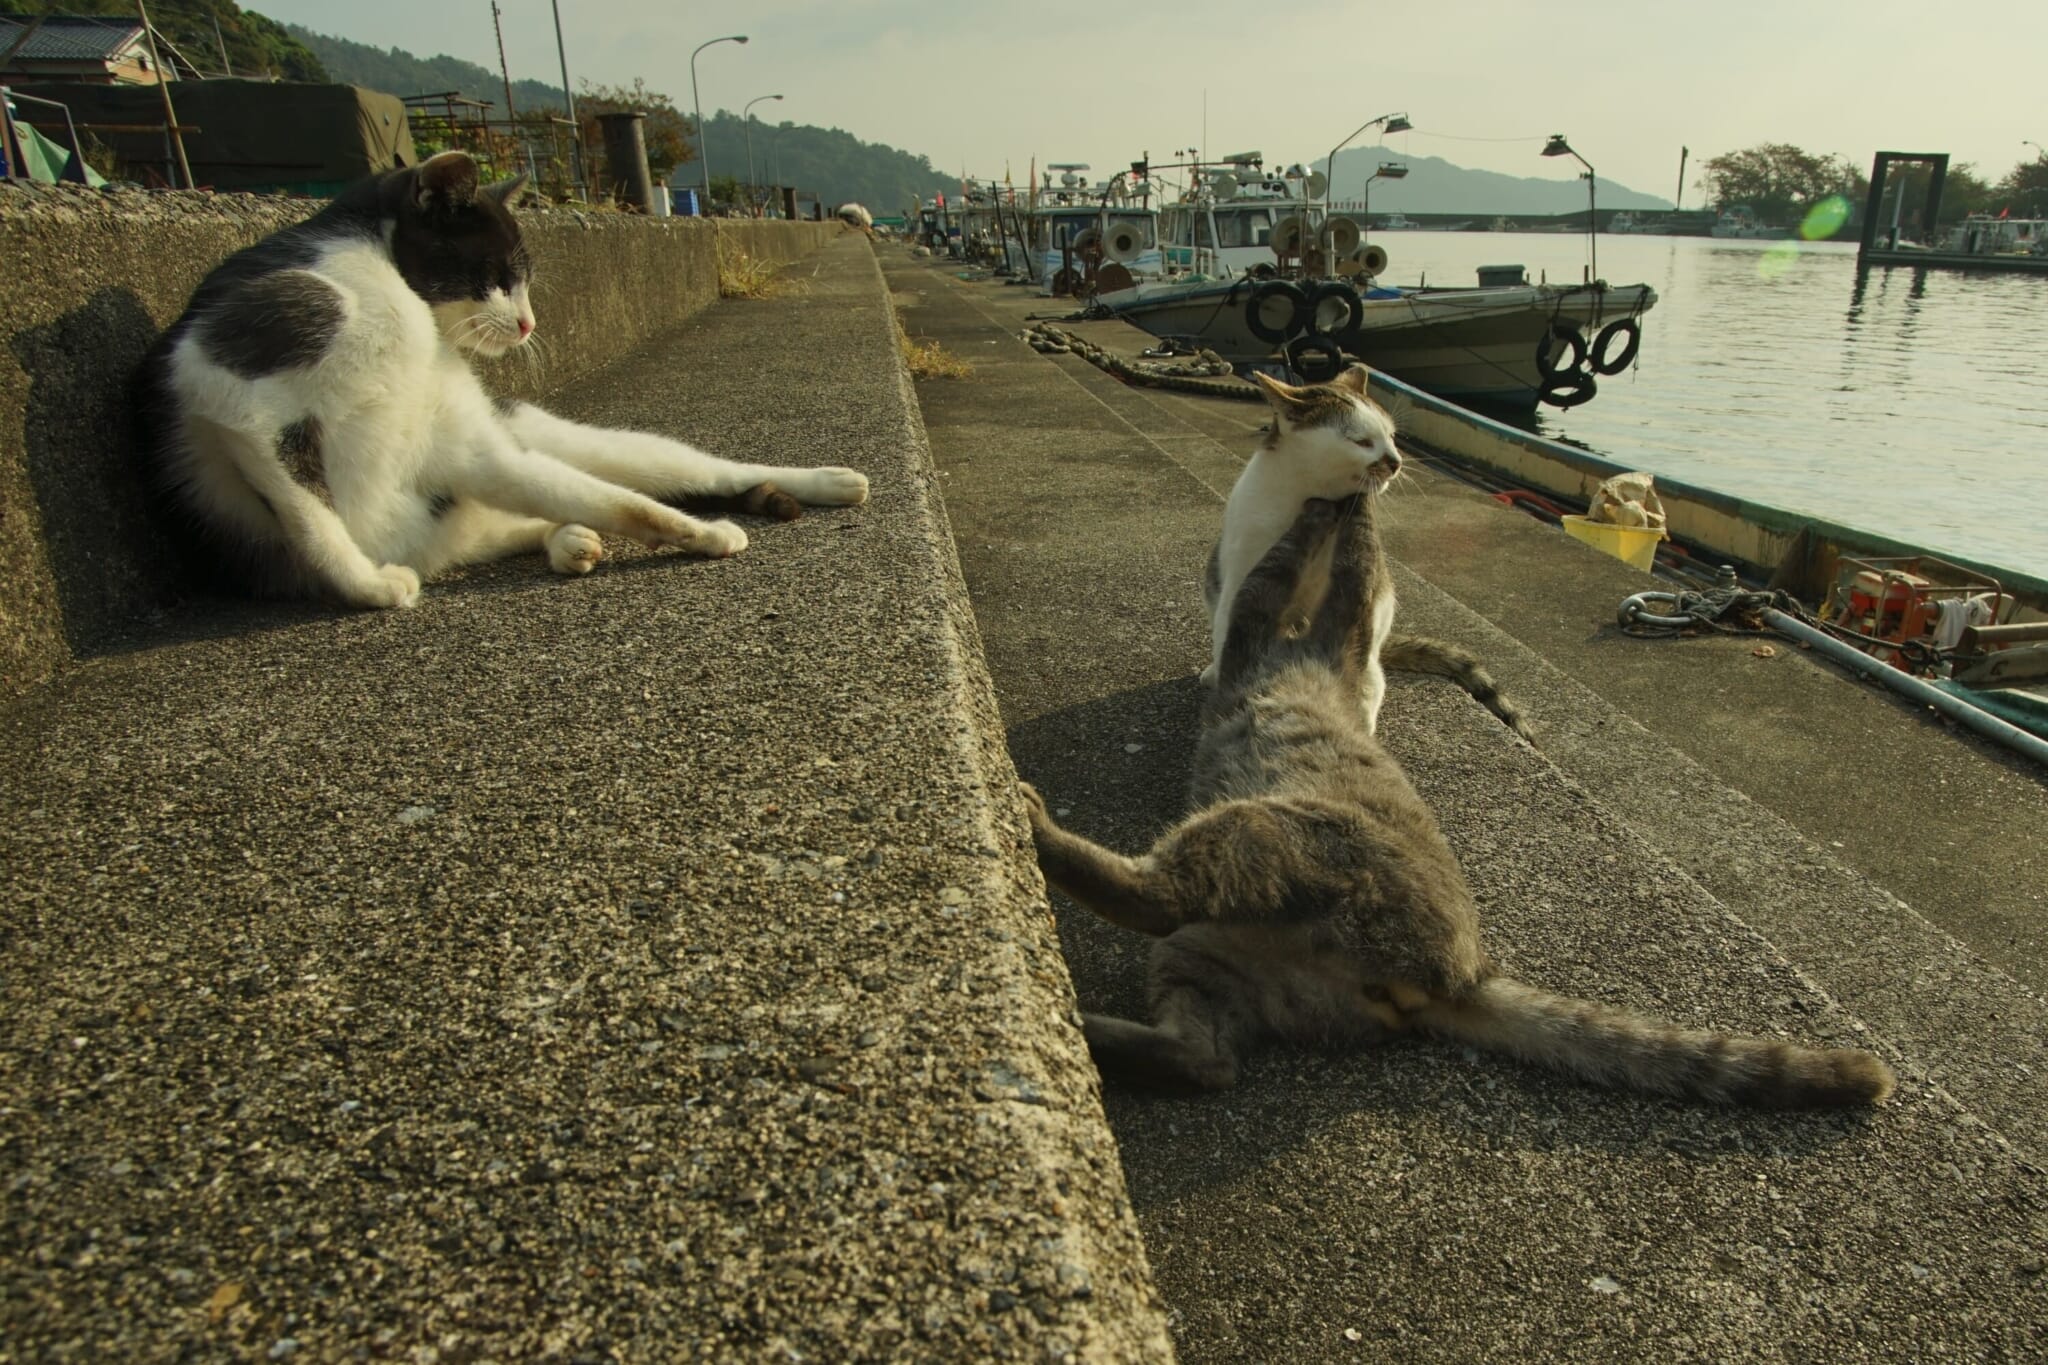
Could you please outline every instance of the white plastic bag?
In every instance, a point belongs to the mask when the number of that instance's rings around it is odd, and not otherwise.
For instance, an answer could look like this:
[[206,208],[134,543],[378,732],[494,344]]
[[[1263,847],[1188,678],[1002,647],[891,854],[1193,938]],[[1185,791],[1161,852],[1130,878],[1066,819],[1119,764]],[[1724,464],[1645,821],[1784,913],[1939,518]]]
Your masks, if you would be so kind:
[[1619,525],[1665,530],[1667,521],[1663,505],[1654,488],[1654,477],[1648,473],[1632,472],[1612,477],[1601,484],[1593,496],[1586,515],[1590,521]]

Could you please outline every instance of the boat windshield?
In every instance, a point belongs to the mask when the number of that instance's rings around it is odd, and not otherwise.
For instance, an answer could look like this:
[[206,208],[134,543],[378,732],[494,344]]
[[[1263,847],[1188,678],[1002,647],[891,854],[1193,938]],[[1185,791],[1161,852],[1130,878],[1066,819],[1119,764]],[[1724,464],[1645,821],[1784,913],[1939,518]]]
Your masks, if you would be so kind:
[[1218,208],[1215,213],[1217,245],[1224,248],[1264,246],[1268,243],[1274,219],[1271,206]]
[[1068,245],[1085,230],[1096,226],[1099,212],[1093,208],[1042,215],[1036,232],[1040,245],[1057,249]]

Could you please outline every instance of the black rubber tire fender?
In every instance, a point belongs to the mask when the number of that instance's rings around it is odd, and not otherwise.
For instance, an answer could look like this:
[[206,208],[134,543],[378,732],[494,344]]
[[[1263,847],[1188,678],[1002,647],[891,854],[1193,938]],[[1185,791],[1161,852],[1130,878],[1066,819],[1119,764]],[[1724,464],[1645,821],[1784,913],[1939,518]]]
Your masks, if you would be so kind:
[[1561,409],[1575,407],[1591,400],[1597,392],[1597,381],[1591,372],[1582,369],[1557,374],[1546,379],[1539,391],[1539,401]]
[[1285,353],[1289,366],[1309,384],[1328,383],[1342,373],[1347,363],[1340,345],[1331,337],[1315,333],[1305,333],[1286,343]]
[[[1310,324],[1307,297],[1298,285],[1288,280],[1275,279],[1262,282],[1253,290],[1246,304],[1246,326],[1256,338],[1270,343],[1279,344],[1306,330]],[[1275,298],[1286,299],[1289,304],[1289,315],[1284,325],[1276,328],[1267,323],[1262,316],[1267,301]]]
[[[1589,355],[1593,369],[1602,376],[1615,376],[1627,370],[1637,356],[1641,341],[1641,326],[1634,317],[1627,317],[1608,324],[1600,331],[1590,347]],[[1618,355],[1610,355],[1610,348],[1617,337],[1625,338]]]
[[[1536,350],[1536,366],[1540,376],[1546,381],[1554,380],[1580,370],[1587,360],[1587,342],[1583,333],[1571,323],[1559,321],[1552,324],[1539,339]],[[1564,364],[1557,363],[1557,347],[1560,342],[1563,346],[1568,359]]]
[[[1363,303],[1354,287],[1343,281],[1326,280],[1315,285],[1306,296],[1310,330],[1335,339],[1341,344],[1355,344],[1364,319]],[[1325,328],[1317,325],[1324,310],[1325,302],[1337,299],[1343,306],[1343,315],[1337,326]]]

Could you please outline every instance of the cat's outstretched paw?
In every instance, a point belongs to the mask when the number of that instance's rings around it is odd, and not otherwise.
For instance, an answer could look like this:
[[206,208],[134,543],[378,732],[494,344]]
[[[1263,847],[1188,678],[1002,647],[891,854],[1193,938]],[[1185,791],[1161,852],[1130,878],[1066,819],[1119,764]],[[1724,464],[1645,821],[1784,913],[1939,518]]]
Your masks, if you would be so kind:
[[713,558],[729,557],[743,551],[748,545],[748,537],[742,528],[727,520],[699,523],[689,538],[676,542],[680,547],[697,554]]
[[866,476],[850,468],[838,467],[820,467],[789,474],[778,473],[777,482],[805,503],[818,506],[856,506],[864,504],[868,498],[869,486]]
[[745,549],[749,541],[744,531],[729,521],[702,522],[672,508],[650,502],[643,508],[637,508],[625,533],[653,548],[674,547],[692,553],[714,558],[728,557]]
[[1043,797],[1031,783],[1020,780],[1018,784],[1020,794],[1024,800],[1029,817],[1034,825],[1051,824],[1052,820]]
[[604,557],[602,538],[594,531],[578,524],[566,523],[552,528],[545,537],[545,547],[551,569],[560,575],[580,575],[590,573]]
[[1206,687],[1214,687],[1218,677],[1220,667],[1213,661],[1200,672],[1198,681]]
[[410,608],[417,604],[421,585],[418,573],[408,566],[396,564],[380,565],[350,596],[355,605],[373,609]]

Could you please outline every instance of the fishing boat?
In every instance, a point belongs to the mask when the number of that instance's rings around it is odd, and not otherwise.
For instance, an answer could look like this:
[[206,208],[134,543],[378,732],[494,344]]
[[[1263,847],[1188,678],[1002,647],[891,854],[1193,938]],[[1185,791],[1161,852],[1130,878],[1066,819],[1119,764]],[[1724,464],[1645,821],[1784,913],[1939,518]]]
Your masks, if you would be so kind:
[[1118,296],[1163,273],[1164,259],[1159,242],[1158,210],[1151,205],[1152,188],[1148,179],[1121,173],[1102,184],[1091,184],[1082,174],[1090,169],[1085,163],[1053,163],[1048,167],[1026,216],[1026,259],[1029,278],[1048,296]]
[[1380,284],[1389,260],[1350,217],[1323,213],[1321,175],[1263,173],[1258,152],[1192,165],[1188,190],[1159,217],[1166,267],[1163,276],[1095,301],[1108,311],[1157,336],[1216,352],[1236,366],[1282,363],[1309,381],[1333,376],[1349,356],[1447,399],[1526,411],[1542,401],[1566,408],[1590,400],[1599,374],[1619,374],[1639,353],[1641,315],[1657,301],[1648,285],[1531,285],[1520,265],[1482,267],[1476,287],[1389,288]]
[[1790,228],[1771,227],[1760,221],[1751,206],[1739,204],[1726,207],[1720,213],[1710,230],[1710,235],[1715,238],[1772,240],[1788,238],[1792,235]]
[[2048,219],[2028,218],[1972,213],[1961,222],[1953,225],[1935,249],[1948,252],[1978,256],[2015,255],[2048,256]]

